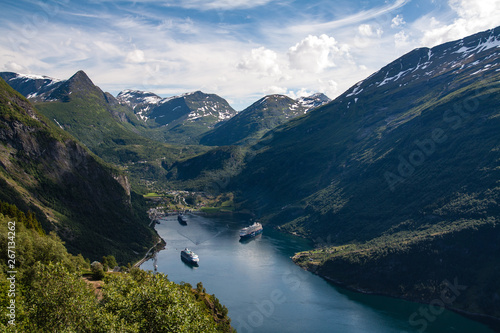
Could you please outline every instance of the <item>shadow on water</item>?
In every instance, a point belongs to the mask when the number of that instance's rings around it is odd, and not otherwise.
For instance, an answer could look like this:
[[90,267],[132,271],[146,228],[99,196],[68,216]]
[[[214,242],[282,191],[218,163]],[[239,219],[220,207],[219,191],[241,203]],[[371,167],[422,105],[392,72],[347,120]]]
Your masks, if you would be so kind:
[[360,293],[341,287],[330,281],[326,280],[327,284],[336,290],[339,294],[343,295],[349,300],[365,306],[372,309],[377,313],[381,314],[389,318],[395,319],[403,323],[407,323],[409,327],[418,332],[434,333],[451,332],[491,332],[489,328],[456,313],[439,307],[427,304],[413,302],[397,298],[381,295]]
[[[323,333],[337,332],[348,333],[411,333],[424,332],[428,333],[465,332],[483,333],[492,331],[479,324],[449,311],[444,311],[431,320],[423,321],[424,317],[419,312],[425,305],[382,296],[361,294],[341,288],[299,268],[289,258],[297,252],[311,249],[311,241],[275,231],[270,227],[264,227],[264,233],[253,238],[240,240],[239,232],[250,221],[233,217],[209,217],[189,214],[189,226],[183,226],[177,223],[175,215],[168,217],[155,227],[169,245],[166,249],[158,253],[158,271],[166,273],[172,281],[179,282],[184,281],[193,285],[200,281],[226,305],[235,328],[240,332],[265,333],[285,332],[296,333],[308,332]],[[184,261],[179,262],[179,251],[191,245],[203,262],[201,268]],[[153,265],[152,261],[146,261],[140,268],[151,269]],[[430,314],[438,309],[428,309]]]

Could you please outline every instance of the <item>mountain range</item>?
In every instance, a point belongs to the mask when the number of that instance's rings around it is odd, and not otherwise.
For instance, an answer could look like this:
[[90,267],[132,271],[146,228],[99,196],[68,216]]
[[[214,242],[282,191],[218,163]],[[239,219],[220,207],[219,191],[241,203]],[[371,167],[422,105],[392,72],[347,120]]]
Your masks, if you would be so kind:
[[[74,87],[79,86],[78,90],[84,98],[93,97],[100,108],[104,108],[115,118],[121,122],[121,126],[129,126],[128,130],[139,134],[143,137],[172,144],[188,144],[229,145],[241,141],[259,138],[265,131],[274,127],[293,117],[303,114],[312,109],[330,101],[324,94],[318,94],[293,100],[288,97],[280,95],[266,96],[241,112],[235,111],[226,100],[215,94],[207,94],[200,91],[164,98],[150,92],[135,90],[123,90],[115,97],[94,85],[86,73],[80,71],[67,80],[61,80],[39,75],[29,75],[10,72],[0,72],[0,76],[14,88],[31,101],[38,104],[46,103],[41,108],[43,112],[53,114],[57,104],[52,102],[69,102],[76,97],[71,95]],[[234,133],[244,131],[233,139],[227,138],[227,130]],[[252,118],[252,125],[244,125],[245,129],[240,126]],[[77,111],[73,115],[73,119],[83,112]],[[124,135],[114,133],[116,139]],[[58,125],[62,126],[57,118],[53,118]],[[85,105],[86,110],[94,108]],[[224,124],[221,130],[215,129]],[[272,99],[281,101],[272,103]],[[79,139],[81,135],[74,133]]]
[[329,102],[329,98],[323,94],[315,94],[311,96],[300,98],[295,100],[283,95],[272,95],[266,96],[256,102],[230,119],[222,123],[216,128],[202,136],[200,143],[206,145],[218,146],[240,144],[247,144],[252,140],[260,139],[267,131],[293,118],[304,114],[313,109]]
[[[431,48],[416,49],[389,64],[349,89],[336,99],[299,117],[295,117],[266,132],[258,142],[229,151],[216,150],[175,163],[173,173],[187,185],[222,192],[235,192],[235,206],[241,211],[250,211],[266,225],[314,240],[319,249],[298,254],[294,258],[296,263],[332,281],[358,291],[373,292],[425,302],[435,299],[452,283],[468,286],[460,298],[443,305],[461,313],[480,314],[482,321],[500,317],[500,285],[497,281],[500,251],[499,214],[500,108],[500,27]],[[226,155],[225,163],[217,159]]]
[[137,117],[153,128],[161,127],[164,134],[164,141],[172,143],[199,143],[203,145],[215,146],[230,145],[245,142],[252,139],[260,138],[265,131],[274,128],[285,121],[331,101],[325,94],[316,94],[294,100],[284,95],[270,95],[264,97],[241,112],[237,112],[230,106],[226,100],[214,94],[206,94],[200,91],[166,98],[162,98],[154,93],[135,90],[125,90],[116,95],[119,102],[132,108]]
[[196,138],[202,133],[211,128],[218,123],[234,116],[236,112],[228,103],[226,100],[214,94],[206,94],[200,91],[167,98],[163,98],[151,93],[140,91],[125,90],[119,93],[117,97],[121,104],[126,105],[132,108],[137,117],[153,128],[161,127],[165,141],[173,143],[194,143]]
[[354,289],[377,292],[427,302],[438,297],[446,282],[455,279],[470,287],[448,307],[462,311],[500,317],[500,285],[497,278],[500,237],[499,229],[500,127],[500,27],[456,41],[434,47],[417,49],[392,62],[366,79],[358,83],[332,102],[301,117],[293,119],[267,133],[252,149],[239,174],[232,177],[228,189],[237,192],[242,205],[253,209],[263,221],[280,229],[314,239],[323,249],[297,255],[296,261],[308,269]]
[[[81,71],[67,81],[7,73],[0,74],[27,96],[31,97],[42,114],[79,140],[100,157],[126,168],[136,187],[144,177],[178,188],[203,191],[234,192],[236,209],[252,212],[264,225],[315,240],[318,249],[297,254],[293,260],[305,268],[346,287],[424,302],[439,299],[450,284],[461,286],[461,296],[443,304],[448,308],[494,320],[500,318],[500,285],[498,281],[500,248],[499,216],[500,188],[500,27],[431,48],[419,48],[395,60],[331,101],[320,95],[311,98],[314,106],[280,95],[268,95],[237,114],[221,97],[197,92],[165,99],[154,94],[138,91],[123,91],[115,98],[103,92]],[[168,145],[164,142],[211,145],[220,147]],[[17,152],[6,156],[24,156]],[[26,163],[20,157],[15,163]]]

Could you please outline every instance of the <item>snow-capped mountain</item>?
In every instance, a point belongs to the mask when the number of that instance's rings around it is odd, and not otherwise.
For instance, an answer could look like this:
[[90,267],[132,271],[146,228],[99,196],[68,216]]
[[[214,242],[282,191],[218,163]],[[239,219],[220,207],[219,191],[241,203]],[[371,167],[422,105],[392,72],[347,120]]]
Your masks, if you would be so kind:
[[332,100],[322,93],[317,93],[307,97],[301,97],[296,100],[299,104],[306,108],[307,110],[306,112],[314,108],[316,108],[328,103]]
[[47,76],[40,75],[22,74],[10,72],[0,72],[0,76],[13,88],[24,96],[31,100],[38,101],[46,101],[50,100],[49,95],[56,89],[64,83],[64,80],[55,79]]
[[457,41],[450,42],[431,48],[418,48],[389,64],[366,79],[358,83],[345,92],[340,98],[349,107],[358,102],[362,96],[370,96],[370,93],[385,93],[410,86],[414,84],[433,80],[439,77],[443,80],[448,76],[461,76],[460,80],[455,80],[447,84],[446,91],[456,90],[468,84],[472,80],[479,80],[489,72],[500,71],[500,64],[497,59],[500,52],[500,27],[473,35]]
[[200,143],[207,145],[221,145],[244,144],[250,141],[257,139],[267,131],[291,119],[304,114],[311,110],[329,102],[331,100],[323,94],[315,94],[308,97],[304,97],[294,100],[287,96],[275,94],[266,96],[254,103],[250,106],[202,137]]
[[144,121],[148,120],[147,114],[152,109],[157,106],[162,99],[161,97],[153,93],[136,90],[124,90],[118,94],[116,98],[120,103],[127,105],[133,109],[138,118]]
[[222,98],[214,94],[206,94],[200,91],[193,92],[167,98],[162,98],[154,93],[135,90],[126,90],[118,93],[117,98],[120,103],[130,106],[134,111],[138,118],[146,122],[154,121],[157,124],[162,126],[182,122],[202,122],[212,127],[215,123],[231,118],[237,112]]
[[80,70],[68,79],[64,80],[57,79],[46,76],[40,75],[23,74],[8,72],[0,72],[0,76],[12,87],[32,102],[69,101],[71,95],[75,93],[77,95],[86,94],[90,92],[94,92],[98,95],[102,95],[106,102],[112,104],[117,104],[116,99],[108,93],[103,92],[100,88],[94,85],[94,84],[84,71]]

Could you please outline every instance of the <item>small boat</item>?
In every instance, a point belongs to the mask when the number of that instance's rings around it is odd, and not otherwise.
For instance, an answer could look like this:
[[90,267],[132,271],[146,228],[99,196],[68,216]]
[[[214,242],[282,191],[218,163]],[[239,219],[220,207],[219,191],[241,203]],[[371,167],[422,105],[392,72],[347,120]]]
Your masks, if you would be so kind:
[[263,228],[261,224],[257,222],[258,223],[255,223],[250,226],[244,228],[240,230],[240,239],[246,239],[254,237],[257,235],[262,233],[263,232]]
[[179,223],[183,225],[187,225],[187,217],[181,213],[181,214],[178,215],[178,219]]
[[199,259],[198,255],[196,254],[192,251],[187,248],[185,248],[185,249],[181,251],[181,259],[191,264],[198,265]]

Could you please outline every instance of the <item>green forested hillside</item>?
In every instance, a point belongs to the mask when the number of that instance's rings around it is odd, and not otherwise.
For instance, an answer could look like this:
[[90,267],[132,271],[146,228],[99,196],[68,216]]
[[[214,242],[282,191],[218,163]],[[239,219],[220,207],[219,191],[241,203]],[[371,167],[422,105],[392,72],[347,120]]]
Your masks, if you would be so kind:
[[165,274],[154,275],[134,268],[128,273],[109,273],[102,286],[102,292],[98,293],[81,278],[81,270],[89,266],[81,255],[75,256],[68,253],[62,242],[54,233],[43,235],[33,228],[26,228],[25,223],[0,213],[0,245],[2,249],[12,248],[15,254],[14,261],[10,253],[3,251],[0,255],[0,305],[6,310],[10,305],[9,316],[4,315],[0,321],[0,331],[5,332],[114,332],[118,333],[131,332],[232,332],[226,310],[214,296],[208,295],[201,284],[195,290],[189,285],[178,285],[168,280]]
[[79,71],[49,96],[51,101],[35,103],[38,110],[49,119],[75,137],[96,154],[108,162],[122,164],[143,161],[153,161],[159,157],[169,160],[182,156],[181,150],[188,153],[190,148],[173,147],[154,140],[154,135],[158,135],[158,140],[162,140],[161,134],[151,131],[147,125],[137,119],[132,110],[119,104],[113,96],[103,93],[101,89],[94,85],[83,71]]
[[155,243],[156,236],[153,230],[148,227],[149,220],[141,197],[131,193],[128,179],[124,173],[105,163],[37,112],[29,102],[13,90],[2,80],[0,84],[0,162],[0,200],[31,210],[46,231],[54,230],[67,244],[69,250],[73,253],[81,253],[90,258],[99,258],[106,254],[113,254],[122,262],[127,262],[139,256]]
[[500,285],[497,281],[499,244],[500,117],[500,91],[499,52],[492,40],[500,40],[500,27],[474,36],[428,49],[415,50],[390,64],[350,89],[330,104],[289,122],[268,133],[253,149],[255,153],[247,158],[246,165],[227,188],[238,192],[240,203],[245,207],[253,207],[264,221],[281,229],[314,239],[323,250],[303,253],[295,258],[298,263],[322,275],[353,288],[390,294],[429,302],[442,291],[442,281],[457,279],[468,286],[461,299],[447,306],[466,311],[500,317]]

